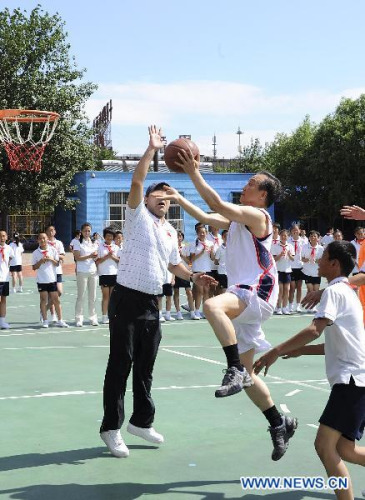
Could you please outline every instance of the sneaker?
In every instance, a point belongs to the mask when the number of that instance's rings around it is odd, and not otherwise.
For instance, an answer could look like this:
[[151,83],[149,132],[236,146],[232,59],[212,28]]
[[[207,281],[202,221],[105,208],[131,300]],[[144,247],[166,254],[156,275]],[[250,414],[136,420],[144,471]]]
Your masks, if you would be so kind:
[[134,424],[128,423],[127,430],[129,433],[142,438],[149,442],[157,444],[161,444],[164,442],[164,438],[161,434],[157,433],[153,427],[147,428],[143,428],[132,425]]
[[276,313],[278,315],[282,315],[283,313],[282,309],[278,309]]
[[23,293],[23,287],[18,287],[17,293]]
[[176,320],[184,320],[184,318],[181,312],[182,311],[178,311],[176,315]]
[[285,453],[288,447],[289,439],[293,436],[298,425],[298,419],[286,416],[282,416],[282,424],[277,427],[269,427],[268,430],[270,433],[274,448],[272,454],[272,460],[276,461],[280,459]]
[[91,319],[90,321],[90,325],[93,326],[99,326],[98,320],[96,319]]
[[193,320],[199,320],[201,319],[199,314],[198,316],[195,312],[191,312],[190,315],[190,319]]
[[282,309],[283,314],[286,315],[290,315],[291,313],[288,308],[289,307],[286,307]]
[[121,436],[119,428],[118,430],[111,430],[99,433],[101,438],[104,442],[113,456],[120,458],[129,457],[129,449],[125,444]]
[[231,367],[222,371],[226,374],[224,375],[221,386],[216,390],[215,395],[217,398],[229,396],[241,392],[244,387],[249,387],[253,385],[253,381],[245,368],[241,371],[236,367]]
[[171,316],[171,314],[170,313],[166,313],[165,317],[166,321],[175,321],[175,318]]
[[299,306],[297,303],[293,303],[292,310],[291,312],[295,313],[298,312],[298,308]]
[[66,328],[70,328],[70,326],[63,320],[58,320],[56,324],[57,327]]
[[165,317],[161,315],[159,317],[159,322],[162,323],[166,321]]
[[108,315],[103,315],[102,318],[102,324],[109,324],[109,320]]
[[288,309],[290,314],[294,312],[294,308],[293,303],[290,303]]
[[83,322],[82,320],[78,320],[77,322],[76,320],[75,326],[78,327],[83,327]]
[[57,323],[58,321],[58,319],[56,314],[52,314],[51,317],[51,322],[53,323]]
[[3,319],[0,323],[0,329],[9,329],[10,327],[10,325],[4,320]]
[[199,311],[200,318],[202,319],[206,319],[205,315],[204,314],[204,313]]
[[49,323],[48,320],[42,320],[42,328],[47,328],[49,327]]
[[180,306],[182,307],[181,308],[188,312],[190,312],[190,308],[188,304],[184,304]]
[[12,291],[13,295],[14,294],[18,293],[16,292],[16,288],[13,288]]
[[275,308],[274,313],[274,314],[278,314],[279,309],[277,308]]

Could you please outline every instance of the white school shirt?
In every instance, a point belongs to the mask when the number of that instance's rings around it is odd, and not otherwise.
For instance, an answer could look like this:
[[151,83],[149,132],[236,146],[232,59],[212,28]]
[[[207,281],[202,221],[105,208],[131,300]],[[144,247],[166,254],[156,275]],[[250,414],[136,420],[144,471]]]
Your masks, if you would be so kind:
[[[63,243],[59,240],[56,239],[52,241],[48,240],[47,244],[52,247],[56,250],[59,256],[61,255],[65,255],[65,251]],[[57,274],[63,274],[61,260],[60,262],[56,269]]]
[[73,238],[70,243],[69,245],[72,249],[73,251],[75,243],[80,241],[79,240],[78,238]]
[[11,242],[9,246],[10,246],[13,251],[14,256],[11,262],[11,266],[15,266],[22,265],[22,255],[24,252],[24,248],[21,242],[20,241],[18,245],[14,242]]
[[294,269],[302,269],[303,265],[303,263],[301,259],[302,253],[302,247],[304,246],[304,242],[300,237],[298,240],[294,240],[294,238],[290,236],[287,241],[293,246],[294,250],[294,259],[291,263],[291,268]]
[[[212,242],[214,246],[213,245],[213,249],[214,255],[216,252],[223,242],[222,237],[219,233],[215,236],[211,233],[209,232],[206,238],[207,240]],[[219,268],[218,267],[215,263],[214,265],[214,261],[211,261],[211,270],[216,270]]]
[[[75,251],[79,251],[81,257],[85,256],[98,251],[98,245],[92,242],[91,239],[87,240],[83,239],[81,245],[79,240],[75,241],[73,249]],[[87,259],[80,261],[76,261],[76,266],[77,272],[88,273],[95,273],[97,270],[94,258],[91,257]]]
[[334,234],[328,234],[328,233],[322,237],[321,240],[321,244],[324,248],[330,243],[334,240],[333,235]]
[[[47,284],[57,282],[57,266],[51,262],[47,261],[40,266],[36,271],[36,279],[37,283]],[[43,252],[46,252],[46,256],[48,256],[58,261],[59,260],[59,256],[55,248],[48,245],[46,250],[42,250],[38,247],[32,254],[32,265],[36,264],[45,256]]]
[[[178,247],[179,249],[180,256],[183,257],[188,258],[190,255],[189,245],[183,244],[180,248],[180,246]],[[189,263],[188,263],[183,259],[182,258],[182,262],[186,268],[190,270],[191,266]]]
[[[314,247],[309,243],[304,245],[302,249],[302,258],[307,258],[311,259],[316,260],[322,257],[324,250],[322,246],[318,245]],[[302,272],[307,276],[318,277],[318,263],[310,261],[311,262],[303,262],[303,267]]]
[[315,318],[328,318],[332,323],[325,328],[325,357],[327,377],[331,387],[335,384],[349,384],[352,375],[357,386],[365,387],[365,337],[362,306],[356,294],[349,284],[347,278],[340,277],[331,281],[323,293]]
[[0,282],[8,282],[10,274],[9,270],[9,266],[14,264],[13,263],[14,257],[14,253],[10,245],[5,244],[4,246],[0,246]]
[[300,238],[303,242],[303,244],[308,244],[309,242],[308,238],[305,236],[304,237],[300,236]]
[[271,247],[270,251],[272,252],[273,249],[275,245],[279,244],[280,243],[280,239],[278,238],[276,239],[272,239]]
[[293,246],[289,243],[284,244],[280,243],[274,246],[271,252],[273,256],[280,255],[284,248],[286,252],[285,256],[283,256],[278,260],[276,262],[277,271],[288,273],[292,272],[292,265],[291,267],[292,262],[289,257],[289,255],[294,256],[295,254]]
[[[118,267],[118,262],[114,261],[111,257],[101,263],[97,264],[98,274],[99,276],[112,275],[117,275]],[[99,245],[98,252],[98,258],[104,257],[110,253],[108,246],[104,243]],[[110,246],[112,253],[115,257],[118,257],[118,252],[121,249],[112,242]]]
[[361,246],[361,245],[356,238],[351,241],[351,242],[354,247],[355,247],[356,253],[356,264],[352,271],[354,273],[358,273],[359,271],[358,261],[359,259],[359,254]]
[[226,263],[228,283],[228,287],[234,285],[245,285],[256,289],[257,296],[275,308],[277,302],[279,286],[276,264],[271,253],[272,233],[272,224],[270,216],[266,210],[262,209],[256,209],[264,212],[269,224],[269,234],[262,238],[258,238],[252,234],[245,224],[235,222],[231,222],[227,239]]
[[192,263],[192,272],[210,272],[212,269],[212,261],[210,257],[210,253],[214,246],[214,244],[206,239],[203,243],[198,239],[190,244],[190,254],[199,254],[204,248],[204,252],[196,259]]
[[152,295],[162,294],[162,285],[169,282],[168,269],[168,264],[177,265],[181,260],[178,249],[177,233],[174,227],[167,221],[159,219],[151,213],[142,202],[134,209],[126,208],[124,232],[124,245],[120,257],[118,268],[117,283],[131,289]]
[[215,254],[215,259],[219,260],[218,267],[218,274],[227,275],[226,264],[226,245],[222,243],[222,244],[217,250]]

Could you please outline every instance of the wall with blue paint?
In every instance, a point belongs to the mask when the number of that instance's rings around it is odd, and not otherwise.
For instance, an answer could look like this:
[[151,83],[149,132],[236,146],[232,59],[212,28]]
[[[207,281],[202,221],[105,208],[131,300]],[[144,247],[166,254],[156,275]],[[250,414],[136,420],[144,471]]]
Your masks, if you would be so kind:
[[[91,223],[93,231],[102,234],[104,226],[104,221],[109,219],[109,192],[129,192],[133,172],[125,172],[87,171],[75,174],[74,184],[78,186],[77,195],[80,201],[76,208],[76,228],[80,228],[83,222],[87,221]],[[146,189],[151,183],[165,181],[184,195],[187,199],[205,211],[210,211],[199,195],[189,177],[185,174],[151,172],[147,176],[145,183]],[[206,181],[220,196],[225,201],[232,201],[232,192],[240,192],[253,174],[233,173],[208,173],[203,175]],[[70,213],[58,210],[56,214],[56,225],[58,236],[62,241],[69,242],[72,235],[70,229]],[[187,214],[183,212],[185,241],[192,241],[195,237],[194,226],[196,221]],[[273,218],[273,207],[270,207],[270,213]]]

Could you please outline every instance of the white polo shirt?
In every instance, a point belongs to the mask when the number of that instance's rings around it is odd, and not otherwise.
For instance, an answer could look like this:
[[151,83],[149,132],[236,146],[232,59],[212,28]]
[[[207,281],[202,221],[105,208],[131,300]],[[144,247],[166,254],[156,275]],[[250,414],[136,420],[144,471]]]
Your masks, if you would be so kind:
[[285,248],[285,255],[278,260],[276,262],[277,271],[280,272],[290,273],[292,270],[291,266],[292,262],[289,256],[290,254],[293,258],[295,254],[293,246],[289,243],[283,244],[279,242],[279,244],[274,245],[271,251],[272,255],[276,256],[280,255]]
[[[40,266],[36,271],[36,279],[37,283],[45,284],[57,282],[57,266],[52,263],[51,261],[47,261]],[[46,250],[42,250],[38,247],[32,254],[32,266],[38,263],[44,256],[48,256],[58,261],[59,260],[59,256],[55,248],[48,245]]]
[[213,263],[210,257],[210,253],[214,246],[212,242],[206,239],[203,243],[199,239],[194,241],[194,242],[190,244],[190,254],[199,254],[204,248],[204,252],[196,259],[192,263],[192,272],[210,272],[212,269],[212,265]]
[[14,242],[11,242],[9,246],[10,246],[13,251],[14,257],[11,261],[10,266],[15,266],[22,265],[22,255],[24,252],[24,248],[21,242],[20,241],[18,245]]
[[322,237],[321,240],[321,244],[324,248],[330,243],[334,240],[333,235],[328,233]]
[[[110,275],[117,275],[118,263],[110,257],[101,263],[97,264],[98,274],[99,276]],[[120,252],[120,248],[118,247],[112,242],[110,246],[109,246],[104,243],[100,243],[98,250],[98,258],[102,258],[111,253],[116,258],[119,250]]]
[[309,243],[304,245],[302,249],[302,257],[310,259],[310,262],[303,262],[303,267],[302,272],[307,276],[318,277],[318,264],[314,261],[321,258],[323,254],[324,250],[322,246],[318,245],[314,247]]
[[[214,246],[213,249],[214,255],[216,252],[223,242],[222,237],[218,232],[216,236],[213,235],[210,231],[206,237],[207,240],[212,242]],[[211,270],[218,270],[218,266],[214,264],[214,261],[211,261]]]
[[[56,249],[58,255],[65,255],[65,251],[63,243],[59,240],[55,239],[52,241],[48,240],[48,245]],[[56,270],[57,274],[63,274],[61,260],[60,263],[57,267]]]
[[301,259],[302,249],[304,245],[304,241],[300,238],[296,241],[291,235],[288,239],[288,243],[289,243],[293,246],[294,250],[294,259],[291,263],[291,264],[292,269],[302,269],[303,265],[303,263]]
[[151,295],[157,295],[162,293],[162,285],[169,282],[168,271],[168,264],[176,265],[181,262],[178,247],[177,232],[171,224],[156,217],[147,209],[143,201],[134,209],[126,208],[124,232],[124,242],[123,249],[120,253],[120,260],[118,266],[117,284]]
[[0,282],[8,282],[9,280],[9,265],[13,265],[14,255],[12,248],[8,245],[6,244],[3,246],[0,245]]
[[331,387],[335,384],[349,384],[351,375],[353,377],[357,386],[365,387],[365,337],[362,306],[356,294],[349,284],[347,278],[340,277],[331,281],[323,293],[315,318],[328,318],[332,323],[324,329],[325,337],[325,356],[327,377]]
[[226,245],[222,243],[222,244],[217,250],[215,254],[215,259],[219,260],[218,269],[218,274],[227,275],[226,264]]
[[[98,246],[95,242],[94,244],[91,239],[87,240],[83,239],[81,245],[79,240],[75,240],[73,248],[74,251],[79,251],[81,257],[91,254],[98,251]],[[97,270],[94,258],[90,257],[90,258],[80,261],[76,261],[77,272],[88,273],[96,273]]]

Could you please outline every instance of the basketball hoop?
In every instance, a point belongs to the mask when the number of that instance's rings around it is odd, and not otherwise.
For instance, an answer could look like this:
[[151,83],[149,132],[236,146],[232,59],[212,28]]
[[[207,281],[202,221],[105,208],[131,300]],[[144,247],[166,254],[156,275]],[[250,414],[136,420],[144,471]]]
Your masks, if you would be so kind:
[[46,146],[52,137],[56,128],[59,117],[59,113],[45,111],[13,109],[0,110],[0,140],[4,147],[8,157],[11,170],[40,172],[41,168],[41,161]]

